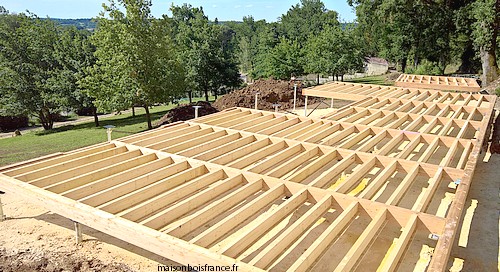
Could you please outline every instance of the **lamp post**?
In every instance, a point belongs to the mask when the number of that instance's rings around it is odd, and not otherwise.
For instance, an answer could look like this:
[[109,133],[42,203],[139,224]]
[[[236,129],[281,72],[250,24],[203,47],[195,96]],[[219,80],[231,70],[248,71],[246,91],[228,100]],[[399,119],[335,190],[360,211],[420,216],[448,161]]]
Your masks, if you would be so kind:
[[112,138],[111,135],[113,127],[114,128],[116,127],[112,125],[107,125],[103,127],[107,129],[107,136],[108,142],[111,142]]
[[198,118],[199,114],[199,109],[203,106],[193,106],[194,110],[195,108],[195,113],[194,117],[195,119]]

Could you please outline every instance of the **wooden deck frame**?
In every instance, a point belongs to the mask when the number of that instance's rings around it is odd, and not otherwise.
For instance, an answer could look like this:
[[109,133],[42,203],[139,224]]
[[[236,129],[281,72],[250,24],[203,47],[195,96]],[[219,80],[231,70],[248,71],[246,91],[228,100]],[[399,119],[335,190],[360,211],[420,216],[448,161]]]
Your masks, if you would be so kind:
[[[403,131],[365,125],[293,116],[288,116],[289,120],[296,120],[293,122],[289,122],[288,127],[284,126],[288,122],[283,122],[279,130],[266,130],[254,132],[257,136],[258,134],[316,144],[352,150],[358,152],[372,153],[396,156],[400,158],[423,162],[434,161],[440,161],[446,157],[449,152],[454,152],[456,156],[448,156],[453,160],[447,161],[447,165],[463,169],[465,166],[459,163],[461,159],[471,153],[471,146],[476,142],[469,139],[459,139],[454,151],[450,149],[457,138],[432,134],[416,133],[409,131]],[[476,131],[472,126],[462,126],[459,131],[457,128],[454,133],[458,136],[475,136],[470,131]],[[396,148],[408,142],[413,144],[403,149]],[[266,113],[281,118],[285,114],[277,113]],[[234,109],[236,110],[254,112],[256,110],[243,109]],[[200,119],[199,123],[191,124],[198,126],[204,121]],[[474,126],[479,126],[482,124],[475,121]],[[218,128],[230,131],[232,129]],[[467,135],[465,133],[466,130],[470,130]],[[456,152],[457,149],[464,152]],[[445,151],[436,152],[442,149]],[[244,126],[241,130],[245,131]]]
[[420,88],[425,88],[437,90],[450,90],[470,92],[479,92],[481,88],[475,79],[471,78],[454,77],[438,76],[422,75],[406,74],[402,74],[395,80],[395,86],[403,87]]
[[[415,101],[439,103],[451,103],[457,105],[461,105],[477,107],[483,107],[488,108],[494,96],[483,95],[479,94],[457,93],[426,89],[408,88],[367,84],[350,83],[342,82],[333,82],[310,88],[303,89],[302,94],[306,96],[312,96],[356,101],[364,99],[368,97],[389,98],[397,98],[405,101],[410,100]],[[482,104],[486,104],[484,107]]]
[[[207,175],[214,177],[209,183],[219,180],[218,186],[226,187],[220,191],[223,195],[214,198],[211,194],[217,194],[217,187],[201,185],[204,190],[194,189],[187,191],[183,189],[191,184],[176,178],[177,185],[167,190],[175,190],[170,194],[177,199],[183,199],[182,195],[191,196],[171,206],[170,210],[176,210],[177,217],[166,228],[156,224],[159,231],[146,226],[149,221],[141,219],[138,224],[123,218],[118,214],[109,213],[93,206],[49,191],[0,173],[0,185],[10,193],[15,193],[25,197],[61,215],[178,262],[188,264],[195,262],[229,266],[236,264],[241,271],[257,271],[279,265],[278,259],[286,257],[287,244],[297,242],[304,238],[314,226],[313,222],[324,222],[323,218],[331,209],[340,210],[336,221],[321,224],[332,224],[321,233],[334,239],[347,226],[355,215],[361,216],[372,223],[368,229],[371,239],[386,234],[380,220],[378,214],[383,211],[384,215],[392,217],[392,228],[403,228],[416,220],[424,226],[422,231],[437,235],[445,222],[442,218],[339,194],[312,187],[235,169],[173,155],[160,151],[152,153],[149,148],[139,148],[142,154],[155,154],[157,162],[166,159],[173,163],[166,166],[188,163],[192,169],[199,168],[206,169],[190,180],[203,183]],[[291,225],[283,229],[289,239],[293,234],[294,239],[290,240],[281,235],[272,240],[273,247],[268,246],[248,262],[241,261],[239,256],[246,256],[254,243],[262,244],[268,241],[262,236],[268,232],[283,228],[279,223],[281,218],[289,218],[294,212],[307,207],[308,211]],[[239,203],[248,203],[238,209],[239,217],[226,217],[225,224],[216,224],[190,239],[186,234],[211,221]],[[353,248],[357,249],[354,254],[357,258],[350,261],[348,265],[353,267],[366,254],[368,254],[373,246],[362,234]],[[241,234],[228,241],[223,248],[214,251],[214,246],[197,246],[213,244],[215,239],[221,240],[228,231],[245,221],[245,227],[239,227],[245,235]],[[320,259],[329,244],[310,247],[315,251],[307,254],[307,259],[313,262]],[[179,208],[184,203],[196,203],[200,207],[193,213],[188,210]],[[278,203],[278,209],[268,210],[270,203]],[[246,215],[252,215],[258,218],[249,223]],[[400,256],[394,260],[396,267],[401,260]],[[257,198],[253,196],[258,190],[263,191]],[[63,159],[68,155],[61,155],[55,158]],[[209,237],[213,242],[207,243],[205,237]],[[218,236],[209,235],[217,230]],[[280,250],[272,250],[276,244]],[[259,213],[263,208],[269,212]],[[10,174],[19,172],[11,169]],[[225,181],[233,179],[233,184]],[[168,212],[169,218],[175,214]],[[244,187],[233,187],[240,184]],[[345,235],[351,235],[348,230]],[[383,256],[378,256],[381,262]],[[281,200],[282,195],[287,198]],[[134,166],[130,165],[132,171]]]
[[[371,267],[386,271],[411,269],[416,260],[412,259],[409,248],[426,244],[435,248],[428,271],[444,271],[480,151],[491,123],[495,97],[424,90],[403,89],[401,93],[396,93],[394,88],[338,84],[333,84],[333,90],[327,96],[356,97],[359,101],[330,115],[339,121],[301,117],[262,111],[234,108],[187,122],[180,122],[106,143],[0,168],[0,189],[26,197],[56,213],[183,264],[238,265],[240,271],[259,271],[279,268],[299,271],[332,269],[340,271]],[[455,193],[453,201],[443,209],[439,204],[444,192]],[[426,236],[431,234],[440,238],[436,242]],[[418,195],[409,191],[421,191]],[[395,245],[385,242],[394,240]],[[447,186],[458,183],[455,188]]]

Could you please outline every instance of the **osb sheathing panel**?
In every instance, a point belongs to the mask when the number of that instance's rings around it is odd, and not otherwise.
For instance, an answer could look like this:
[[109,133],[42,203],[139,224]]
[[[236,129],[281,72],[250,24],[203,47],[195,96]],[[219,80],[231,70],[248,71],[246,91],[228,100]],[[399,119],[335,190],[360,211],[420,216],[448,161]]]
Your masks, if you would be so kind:
[[52,211],[183,264],[238,265],[240,271],[260,270],[283,271],[327,270],[344,271],[444,270],[478,155],[490,120],[495,98],[430,92],[413,93],[397,98],[384,89],[385,96],[375,98],[357,93],[361,99],[351,106],[329,115],[329,119],[316,119],[247,109],[235,108],[188,122],[180,122],[114,141],[67,153],[61,153],[0,169],[0,187],[6,191],[27,197]]

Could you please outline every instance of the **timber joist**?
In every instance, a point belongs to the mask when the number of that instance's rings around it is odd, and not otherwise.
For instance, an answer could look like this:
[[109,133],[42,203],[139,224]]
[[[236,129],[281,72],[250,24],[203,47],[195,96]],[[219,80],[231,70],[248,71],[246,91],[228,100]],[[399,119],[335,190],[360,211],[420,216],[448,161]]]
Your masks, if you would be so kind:
[[[350,97],[358,101],[327,116],[330,120],[238,108],[234,108],[187,122],[179,122],[110,142],[64,153],[60,153],[0,168],[0,190],[27,198],[58,214],[185,265],[238,265],[238,271],[397,271],[444,271],[478,157],[492,118],[495,97],[366,85],[335,83],[318,90],[325,97]],[[333,85],[335,92],[327,91]]]
[[420,75],[406,74],[402,74],[395,80],[395,86],[405,87],[420,88],[427,88],[437,90],[450,90],[472,92],[479,92],[481,88],[475,79],[471,78],[452,77],[440,76]]

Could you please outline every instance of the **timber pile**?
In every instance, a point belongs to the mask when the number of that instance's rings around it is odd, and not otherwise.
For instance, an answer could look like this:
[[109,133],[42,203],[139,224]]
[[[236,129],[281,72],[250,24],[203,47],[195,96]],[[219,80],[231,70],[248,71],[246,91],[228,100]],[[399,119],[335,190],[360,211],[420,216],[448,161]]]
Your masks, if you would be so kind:
[[[280,104],[279,110],[289,109],[293,109],[294,86],[292,82],[281,80],[267,79],[269,80],[258,80],[244,88],[237,90],[218,99],[213,105],[217,110],[222,110],[234,107],[254,108],[255,102],[255,93],[260,93],[258,97],[258,110],[274,110],[273,104],[275,103]],[[300,107],[304,106],[304,98],[306,97],[301,94],[301,85],[299,82],[297,89],[297,102],[296,106]],[[321,100],[317,98],[309,97],[308,105],[320,102]]]
[[157,126],[159,126],[179,121],[184,121],[189,120],[194,118],[194,114],[195,110],[194,110],[193,106],[202,106],[199,109],[199,117],[219,112],[216,108],[212,107],[209,102],[202,101],[198,101],[198,102],[187,104],[180,105],[172,109],[166,114],[158,121]]

